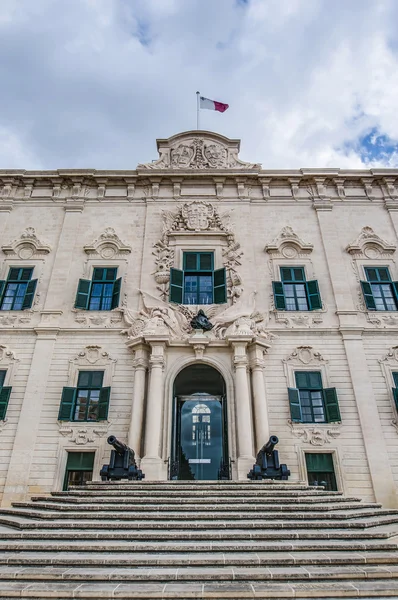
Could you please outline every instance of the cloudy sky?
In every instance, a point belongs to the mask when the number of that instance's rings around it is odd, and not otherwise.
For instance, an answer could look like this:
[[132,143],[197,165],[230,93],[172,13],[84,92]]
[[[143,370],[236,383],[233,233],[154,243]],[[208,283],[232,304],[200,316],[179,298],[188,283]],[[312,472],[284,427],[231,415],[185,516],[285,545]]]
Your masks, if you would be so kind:
[[226,114],[201,110],[201,128],[211,130],[242,140],[241,159],[262,163],[263,168],[398,166],[398,0],[0,0],[0,168],[50,169],[65,168],[130,169],[157,157],[155,140],[196,127],[196,90],[206,97],[230,104]]

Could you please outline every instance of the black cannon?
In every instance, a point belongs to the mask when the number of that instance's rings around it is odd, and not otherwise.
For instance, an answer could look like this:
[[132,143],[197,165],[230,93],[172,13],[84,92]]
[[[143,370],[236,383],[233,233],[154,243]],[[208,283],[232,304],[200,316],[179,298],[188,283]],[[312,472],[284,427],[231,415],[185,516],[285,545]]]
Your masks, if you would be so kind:
[[277,436],[270,436],[269,440],[259,451],[256,457],[256,462],[248,474],[247,477],[252,480],[272,479],[287,480],[290,474],[290,470],[288,469],[286,464],[279,464],[279,458],[278,451],[274,449],[279,440]]
[[108,444],[112,445],[114,449],[111,452],[109,465],[103,465],[100,474],[102,481],[117,480],[125,478],[129,480],[142,480],[145,476],[140,469],[138,469],[135,460],[135,454],[133,450],[123,443],[118,440],[115,436],[111,435],[107,439]]

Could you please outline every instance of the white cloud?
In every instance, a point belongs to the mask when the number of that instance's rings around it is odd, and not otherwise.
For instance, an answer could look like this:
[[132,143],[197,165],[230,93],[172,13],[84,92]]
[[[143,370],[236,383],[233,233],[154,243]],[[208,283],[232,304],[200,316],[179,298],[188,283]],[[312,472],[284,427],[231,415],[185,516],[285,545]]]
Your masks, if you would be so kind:
[[[397,142],[398,138],[398,118],[396,109],[398,60],[398,3],[394,0],[282,0],[250,0],[246,4],[232,0],[80,0],[3,0],[0,21],[0,71],[2,86],[0,97],[0,132],[0,168],[60,168],[65,167],[130,168],[156,157],[155,139],[195,127],[196,89],[206,96],[229,103],[231,108],[224,114],[201,111],[201,127],[242,139],[242,158],[263,164],[263,168],[314,167],[361,167],[367,160],[357,141],[373,129]],[[396,167],[397,152],[380,154],[375,164]]]

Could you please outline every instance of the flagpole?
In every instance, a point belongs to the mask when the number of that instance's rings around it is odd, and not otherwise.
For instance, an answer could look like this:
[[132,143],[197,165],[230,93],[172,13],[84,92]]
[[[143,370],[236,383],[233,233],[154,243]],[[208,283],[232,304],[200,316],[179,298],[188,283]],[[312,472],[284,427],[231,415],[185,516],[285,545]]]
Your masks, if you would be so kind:
[[196,92],[197,102],[197,130],[199,130],[199,114],[200,96],[200,92],[198,91]]

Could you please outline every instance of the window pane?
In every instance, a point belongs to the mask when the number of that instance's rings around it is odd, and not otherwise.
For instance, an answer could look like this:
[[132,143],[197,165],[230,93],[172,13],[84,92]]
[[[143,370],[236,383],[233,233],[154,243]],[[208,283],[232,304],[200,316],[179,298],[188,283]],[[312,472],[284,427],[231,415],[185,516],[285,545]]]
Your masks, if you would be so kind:
[[295,287],[296,295],[299,297],[306,297],[306,291],[304,285],[300,284],[296,284]]
[[305,280],[304,273],[304,269],[302,268],[294,268],[293,271],[295,281],[303,281]]
[[0,370],[0,389],[4,384],[6,372],[6,370]]
[[386,268],[380,268],[378,269],[379,275],[379,280],[382,281],[390,281],[389,270]]
[[33,272],[33,268],[29,268],[27,269],[21,269],[20,278],[20,280],[25,281],[29,281],[31,278]]
[[295,374],[296,384],[298,388],[304,388],[308,387],[308,378],[307,380],[308,375],[307,372],[303,372],[297,371]]
[[376,269],[372,268],[366,268],[365,270],[366,272],[366,276],[368,281],[378,281],[378,278]]
[[108,281],[113,281],[116,279],[116,275],[117,269],[115,268],[109,268],[104,271],[106,271],[105,278]]
[[292,284],[284,284],[283,288],[284,290],[285,297],[293,297],[294,299],[294,287],[296,287]]
[[309,379],[309,386],[312,388],[317,388],[321,389],[322,387],[321,373],[319,372],[313,371],[308,373]]
[[205,271],[211,271],[212,269],[212,254],[210,253],[201,253],[199,256],[199,266],[200,270]]
[[96,388],[100,388],[102,387],[104,371],[94,371],[92,372],[91,373],[91,387]]
[[87,388],[89,386],[90,380],[90,372],[88,371],[80,371],[79,374],[77,387],[83,387]]
[[86,413],[88,398],[88,390],[78,390],[75,410],[74,415],[74,420],[86,420]]
[[94,268],[93,273],[93,282],[94,280],[98,281],[102,281],[104,277],[104,269],[102,268]]
[[292,280],[292,276],[291,269],[289,268],[281,268],[280,270],[281,274],[281,278],[282,282],[285,281],[290,281]]
[[91,390],[89,399],[88,416],[87,415],[88,420],[96,420],[98,416],[98,408],[99,394],[99,390]]

